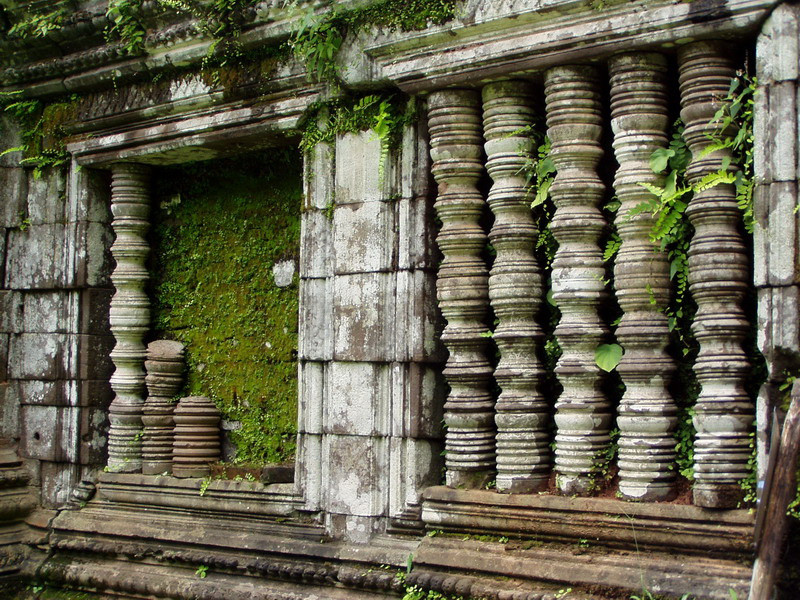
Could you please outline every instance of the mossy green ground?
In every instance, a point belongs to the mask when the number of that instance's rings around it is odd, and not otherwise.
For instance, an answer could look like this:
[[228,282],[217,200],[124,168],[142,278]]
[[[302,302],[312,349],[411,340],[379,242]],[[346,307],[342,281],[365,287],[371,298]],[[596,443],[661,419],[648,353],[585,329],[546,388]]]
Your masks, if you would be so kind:
[[185,393],[212,397],[226,419],[241,422],[241,429],[232,433],[237,461],[259,463],[284,461],[294,456],[297,407],[297,359],[298,275],[289,287],[276,287],[271,269],[277,261],[298,260],[302,187],[300,158],[297,150],[276,150],[243,158],[199,163],[159,171],[154,181],[157,206],[153,231],[153,320],[156,337],[179,340],[187,345],[188,376]]

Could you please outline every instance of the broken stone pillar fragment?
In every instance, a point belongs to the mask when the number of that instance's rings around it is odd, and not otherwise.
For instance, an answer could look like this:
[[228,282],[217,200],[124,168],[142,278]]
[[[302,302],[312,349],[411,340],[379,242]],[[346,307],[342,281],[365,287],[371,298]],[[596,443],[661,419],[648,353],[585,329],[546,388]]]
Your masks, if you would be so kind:
[[488,307],[488,270],[481,256],[488,239],[479,222],[486,203],[476,186],[483,171],[480,98],[473,90],[448,90],[431,93],[429,100],[429,126],[433,174],[439,186],[435,209],[443,224],[436,240],[444,256],[438,273],[437,294],[442,313],[447,323],[441,338],[450,353],[444,374],[451,389],[444,407],[446,427],[446,483],[452,487],[479,488],[493,478],[495,465],[495,434],[492,396],[489,390],[492,368],[485,353],[487,327],[485,323]]
[[650,157],[657,148],[667,148],[668,104],[666,84],[666,61],[662,55],[651,53],[632,53],[613,57],[610,62],[613,145],[619,166],[613,183],[620,204],[615,222],[622,244],[616,257],[614,273],[616,297],[624,313],[616,331],[616,336],[625,353],[617,369],[626,387],[618,409],[620,492],[624,498],[651,501],[668,499],[673,493],[675,476],[675,441],[673,437],[677,410],[667,387],[675,369],[674,362],[667,352],[669,329],[665,311],[670,289],[668,256],[650,238],[656,219],[652,210],[641,210],[641,206],[653,201],[653,195],[641,183],[663,188],[665,176],[655,174],[650,165]]
[[220,413],[212,401],[205,396],[190,396],[181,399],[175,409],[173,417],[175,423],[173,449],[173,475],[177,477],[204,477],[210,474],[210,463],[220,460]]
[[145,236],[149,227],[150,198],[148,192],[149,168],[136,164],[117,164],[112,167],[112,190],[111,209],[113,217],[112,225],[116,238],[111,249],[116,266],[110,278],[116,290],[110,305],[110,329],[117,343],[110,355],[115,368],[110,382],[115,395],[109,409],[110,428],[108,446],[108,468],[120,472],[139,472],[141,468],[141,451],[142,411],[145,395],[145,379],[144,364],[146,353],[143,338],[149,329],[150,319],[149,300],[144,288],[149,274],[144,264],[150,250]]
[[181,342],[166,340],[157,340],[148,344],[145,364],[148,395],[143,408],[142,474],[154,474],[169,473],[172,468],[173,436],[174,425],[173,416],[175,405],[173,397],[180,392],[184,380],[183,375],[185,369],[184,356],[185,347]]
[[597,166],[603,153],[600,141],[602,133],[601,101],[598,74],[592,66],[565,66],[548,69],[545,76],[548,135],[551,141],[551,156],[558,173],[550,189],[556,210],[550,226],[559,246],[552,264],[552,282],[553,298],[562,315],[554,334],[563,352],[555,371],[564,390],[556,403],[556,457],[557,485],[562,492],[572,494],[588,494],[594,487],[593,473],[597,455],[610,443],[609,433],[612,417],[609,402],[600,388],[601,372],[595,361],[595,351],[607,336],[607,329],[598,314],[598,307],[605,294],[603,254],[598,244],[606,224],[599,207],[606,189],[597,173]]
[[550,466],[549,406],[539,389],[544,371],[536,355],[536,346],[543,340],[543,333],[535,319],[540,307],[543,290],[541,273],[533,252],[538,234],[532,215],[524,168],[534,148],[529,130],[534,116],[527,82],[505,81],[486,85],[483,90],[483,113],[487,171],[494,182],[487,199],[495,218],[489,238],[497,253],[489,278],[489,295],[498,323],[493,336],[500,353],[500,360],[495,370],[495,378],[501,389],[496,405],[497,445],[497,490],[509,492],[531,492],[540,489],[548,481]]
[[[741,305],[750,283],[747,250],[739,230],[741,220],[734,184],[721,183],[695,192],[685,213],[695,230],[689,249],[689,289],[698,307],[692,329],[700,347],[694,370],[702,388],[695,409],[694,424],[697,432],[694,453],[695,466],[694,503],[700,506],[718,508],[735,507],[744,495],[739,482],[747,476],[754,408],[743,384],[751,367],[742,346],[749,326]],[[724,101],[736,72],[730,49],[722,43],[700,42],[682,47],[678,54],[680,72],[681,116],[686,126],[684,136],[693,157],[686,172],[690,184],[697,184],[704,176],[724,170],[735,172],[730,148],[719,148],[704,155],[704,151],[714,143],[710,136],[733,136],[737,132],[729,130],[718,132],[719,124],[714,122],[715,115]]]

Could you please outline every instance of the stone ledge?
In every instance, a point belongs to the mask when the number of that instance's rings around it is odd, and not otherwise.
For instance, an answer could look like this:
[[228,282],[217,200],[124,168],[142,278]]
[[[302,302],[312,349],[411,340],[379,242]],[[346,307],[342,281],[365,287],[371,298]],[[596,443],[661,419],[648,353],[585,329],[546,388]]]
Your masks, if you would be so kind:
[[731,552],[748,556],[752,551],[754,516],[747,510],[711,510],[694,506],[659,503],[631,503],[608,499],[590,498],[576,498],[548,495],[512,495],[480,490],[457,490],[438,485],[424,491],[422,517],[427,528],[448,531],[531,537],[543,540],[573,543],[585,540],[592,544],[628,549],[647,548],[729,556]]
[[189,478],[183,479],[169,476],[114,473],[101,473],[97,489],[97,499],[113,503],[137,504],[165,509],[201,510],[205,513],[219,512],[229,516],[236,515],[286,517],[293,515],[302,505],[302,500],[294,493],[294,484],[275,484],[265,485],[259,482],[220,480],[212,480],[206,484],[202,478]]

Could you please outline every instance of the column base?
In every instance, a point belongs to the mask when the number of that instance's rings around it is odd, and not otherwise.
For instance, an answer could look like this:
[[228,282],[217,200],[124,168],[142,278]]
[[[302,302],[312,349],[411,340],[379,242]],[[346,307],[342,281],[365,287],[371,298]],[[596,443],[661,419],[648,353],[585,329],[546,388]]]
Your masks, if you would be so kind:
[[496,478],[494,470],[468,471],[447,470],[446,475],[446,485],[451,488],[462,489],[482,489]]
[[703,484],[695,483],[693,490],[693,501],[694,505],[706,508],[710,508],[727,509],[739,507],[744,497],[744,492],[738,484]]

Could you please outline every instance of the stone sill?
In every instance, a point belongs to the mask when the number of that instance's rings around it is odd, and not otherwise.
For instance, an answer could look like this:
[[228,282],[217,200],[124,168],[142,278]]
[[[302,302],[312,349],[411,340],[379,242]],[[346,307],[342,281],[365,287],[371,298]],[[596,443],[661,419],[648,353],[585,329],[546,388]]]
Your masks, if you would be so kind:
[[212,511],[253,516],[289,517],[302,507],[302,499],[296,495],[293,483],[277,483],[265,485],[259,482],[224,480],[205,480],[201,478],[178,478],[170,476],[114,473],[100,473],[97,488],[97,499],[112,502],[147,505],[152,507]]
[[752,556],[755,514],[748,510],[712,510],[694,506],[663,503],[633,503],[601,498],[577,498],[549,495],[514,495],[481,490],[460,490],[437,486],[426,489],[423,496],[422,519],[427,529],[446,532],[533,538],[549,542],[582,543],[627,549],[644,548],[669,551],[697,552],[727,556],[733,553]]

